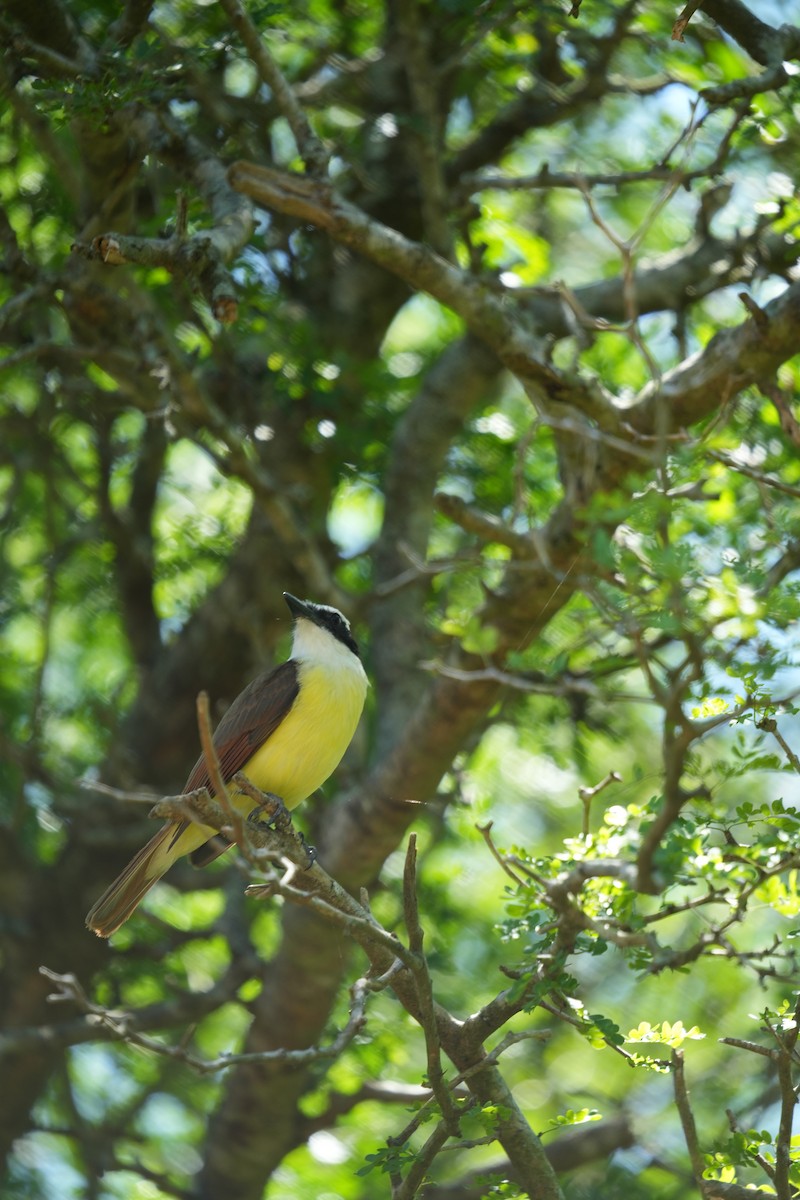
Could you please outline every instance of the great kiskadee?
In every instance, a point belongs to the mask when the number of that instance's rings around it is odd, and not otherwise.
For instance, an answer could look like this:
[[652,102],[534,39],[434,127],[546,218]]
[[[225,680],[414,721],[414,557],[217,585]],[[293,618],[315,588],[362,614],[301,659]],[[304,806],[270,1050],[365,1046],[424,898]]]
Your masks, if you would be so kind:
[[[279,796],[290,810],[314,792],[335,770],[351,741],[361,715],[368,683],[348,621],[337,609],[283,594],[295,621],[291,658],[252,681],[227,710],[215,733],[213,741],[226,783],[242,770],[258,789]],[[206,865],[227,847],[212,828],[189,822],[167,823],[136,855],[90,910],[85,924],[101,937],[109,937],[129,918],[144,895],[180,856],[190,854],[195,865]],[[184,793],[205,787],[214,793],[202,754],[185,782]],[[231,802],[241,813],[252,811],[253,799],[231,790]]]

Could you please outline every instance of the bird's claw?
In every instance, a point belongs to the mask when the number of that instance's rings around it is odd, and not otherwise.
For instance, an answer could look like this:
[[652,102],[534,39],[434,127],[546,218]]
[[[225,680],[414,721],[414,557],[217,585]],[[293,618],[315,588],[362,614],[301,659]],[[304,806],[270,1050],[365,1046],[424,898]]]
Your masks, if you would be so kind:
[[309,869],[317,860],[317,852],[315,847],[308,844],[303,833],[294,829],[290,812],[281,798],[271,793],[265,793],[271,803],[271,815],[265,820],[263,815],[266,810],[266,805],[259,805],[250,812],[247,818],[248,823],[262,829],[270,829],[280,831],[292,830],[300,842],[307,855],[308,860],[305,869]]
[[282,799],[271,793],[265,793],[271,803],[271,814],[264,820],[264,815],[267,810],[267,805],[259,805],[250,812],[247,818],[248,823],[268,829],[285,829],[293,827],[291,816]]
[[309,844],[301,831],[298,835],[303,847],[306,852],[308,860],[305,869],[307,870],[311,868],[317,860],[317,848]]

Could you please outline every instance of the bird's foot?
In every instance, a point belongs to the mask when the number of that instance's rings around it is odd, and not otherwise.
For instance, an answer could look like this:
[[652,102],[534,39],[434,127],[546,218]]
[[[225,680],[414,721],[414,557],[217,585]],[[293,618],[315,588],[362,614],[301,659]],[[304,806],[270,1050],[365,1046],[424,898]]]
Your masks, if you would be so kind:
[[298,830],[298,836],[307,855],[307,861],[305,869],[307,870],[311,868],[317,860],[317,852],[316,848],[308,843],[303,833]]
[[248,823],[262,829],[271,829],[281,832],[292,832],[299,841],[307,856],[306,870],[316,862],[317,854],[316,848],[308,844],[304,834],[294,828],[290,812],[281,798],[273,793],[264,793],[267,802],[259,805],[251,811],[247,818]]
[[250,812],[247,818],[248,823],[258,826],[279,830],[286,830],[293,828],[291,816],[282,799],[273,793],[264,793],[267,803],[260,804]]

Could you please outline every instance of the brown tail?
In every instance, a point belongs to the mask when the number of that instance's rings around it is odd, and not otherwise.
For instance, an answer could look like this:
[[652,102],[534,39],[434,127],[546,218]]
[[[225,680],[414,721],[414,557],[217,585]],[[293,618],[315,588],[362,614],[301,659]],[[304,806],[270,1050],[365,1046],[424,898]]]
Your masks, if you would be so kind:
[[186,853],[185,849],[179,849],[175,844],[181,828],[177,823],[171,823],[164,826],[135,856],[119,876],[107,889],[91,909],[86,918],[86,926],[101,937],[109,937],[128,919],[151,886],[159,880],[181,853]]

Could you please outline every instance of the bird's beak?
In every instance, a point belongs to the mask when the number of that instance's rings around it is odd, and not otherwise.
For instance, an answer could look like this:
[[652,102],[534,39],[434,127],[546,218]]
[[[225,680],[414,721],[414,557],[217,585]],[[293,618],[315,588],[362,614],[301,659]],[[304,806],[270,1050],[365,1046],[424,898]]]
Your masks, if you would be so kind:
[[308,604],[287,592],[283,592],[283,596],[287,605],[294,618],[304,618],[313,620],[313,615]]

